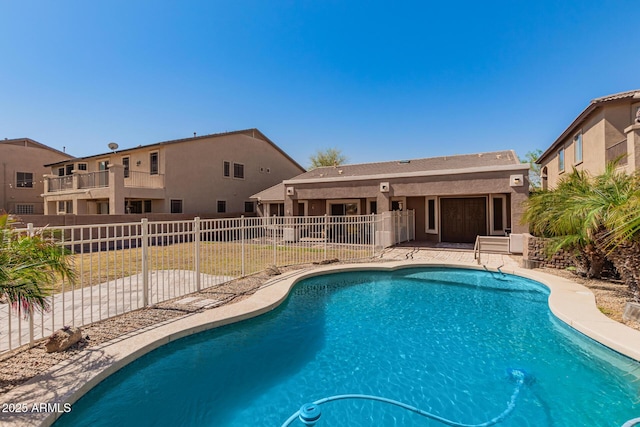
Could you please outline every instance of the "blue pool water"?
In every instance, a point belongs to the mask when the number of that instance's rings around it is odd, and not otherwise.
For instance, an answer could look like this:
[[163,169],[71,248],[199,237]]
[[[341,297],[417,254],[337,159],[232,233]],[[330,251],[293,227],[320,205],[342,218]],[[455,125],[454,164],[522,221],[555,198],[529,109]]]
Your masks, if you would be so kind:
[[[146,355],[111,376],[74,404],[72,412],[63,416],[54,426],[279,426],[302,405],[332,395],[355,393],[376,395],[400,401],[452,420],[470,424],[486,422],[505,410],[515,387],[509,369],[523,369],[528,377],[517,399],[515,409],[500,426],[620,426],[627,420],[640,415],[640,364],[606,349],[564,325],[551,314],[547,306],[548,290],[538,283],[518,277],[478,271],[435,269],[406,269],[393,272],[340,273],[307,279],[297,285],[283,306],[260,317],[179,340]],[[345,400],[322,404],[322,417],[317,426],[442,426],[435,421],[384,403],[359,400]],[[291,426],[303,426],[297,419]]]

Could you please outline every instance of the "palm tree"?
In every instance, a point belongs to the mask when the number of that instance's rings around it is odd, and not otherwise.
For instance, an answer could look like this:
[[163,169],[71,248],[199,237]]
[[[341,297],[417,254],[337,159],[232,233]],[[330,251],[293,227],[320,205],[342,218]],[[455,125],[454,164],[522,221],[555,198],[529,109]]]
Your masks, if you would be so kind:
[[640,281],[640,184],[640,178],[616,170],[617,162],[607,164],[604,173],[592,178],[587,172],[575,170],[561,180],[555,190],[535,192],[528,201],[524,219],[529,221],[533,234],[544,237],[550,237],[554,243],[550,250],[567,249],[574,251],[576,264],[582,269],[588,277],[599,277],[606,258],[612,262],[623,279],[632,289],[636,290]]
[[640,175],[631,176],[627,175],[620,186],[616,187],[617,193],[621,195],[619,202],[611,205],[607,221],[608,232],[600,242],[601,246],[607,251],[607,257],[612,261],[621,277],[635,294],[637,301],[639,297],[640,287]]
[[13,228],[14,221],[8,214],[0,214],[0,302],[11,304],[16,311],[26,316],[37,310],[46,310],[50,307],[47,298],[51,294],[53,284],[60,278],[74,281],[74,273],[66,257],[66,252],[51,239],[44,236],[42,232],[32,235],[27,235],[16,232]]
[[593,192],[593,181],[587,172],[575,170],[561,179],[554,190],[543,190],[532,193],[526,204],[523,221],[529,223],[532,233],[537,236],[551,238],[553,243],[549,248],[550,252],[556,252],[561,249],[566,250],[572,254],[576,266],[580,272],[588,277],[600,277],[605,263],[605,256],[601,249],[597,246],[596,241],[603,229],[597,209],[594,209]]

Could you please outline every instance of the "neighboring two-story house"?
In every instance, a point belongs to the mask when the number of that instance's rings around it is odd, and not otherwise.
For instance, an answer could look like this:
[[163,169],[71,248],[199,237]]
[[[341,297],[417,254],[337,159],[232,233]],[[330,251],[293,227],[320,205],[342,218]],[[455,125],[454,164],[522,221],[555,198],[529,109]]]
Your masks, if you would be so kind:
[[44,191],[43,175],[50,172],[45,164],[62,161],[72,158],[72,156],[28,138],[21,138],[17,139],[5,139],[0,141],[0,210],[8,213],[21,215],[44,214],[44,204],[41,196]]
[[537,162],[540,166],[543,189],[554,188],[564,173],[570,173],[573,169],[586,170],[595,175],[603,172],[607,163],[619,159],[619,167],[629,173],[640,169],[640,89],[594,99],[544,153],[540,157]]
[[46,214],[78,214],[177,213],[209,215],[214,214],[228,215],[251,214],[255,212],[255,205],[250,196],[270,186],[304,172],[303,168],[257,129],[248,129],[163,142],[91,156],[48,164],[50,174],[45,179],[44,197]]

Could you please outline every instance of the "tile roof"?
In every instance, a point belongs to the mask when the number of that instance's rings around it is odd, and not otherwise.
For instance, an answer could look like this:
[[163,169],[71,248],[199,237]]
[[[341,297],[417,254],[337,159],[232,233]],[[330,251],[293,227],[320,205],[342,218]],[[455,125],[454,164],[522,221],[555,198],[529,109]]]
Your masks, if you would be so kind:
[[311,170],[286,181],[294,181],[315,180],[327,178],[338,178],[359,177],[381,175],[392,175],[396,174],[460,170],[476,168],[487,168],[499,166],[514,165],[521,164],[513,149],[493,152],[472,154],[457,155],[394,161],[322,167]]
[[257,199],[261,201],[282,201],[284,198],[285,188],[284,183],[281,182],[273,186],[251,196],[250,199]]

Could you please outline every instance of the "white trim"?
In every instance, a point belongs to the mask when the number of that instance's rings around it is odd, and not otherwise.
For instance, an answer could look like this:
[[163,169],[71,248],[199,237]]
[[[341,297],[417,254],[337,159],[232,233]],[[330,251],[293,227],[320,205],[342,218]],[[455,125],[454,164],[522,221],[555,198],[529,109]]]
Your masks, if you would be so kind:
[[[434,234],[439,235],[439,201],[437,196],[430,197],[425,197],[425,233],[430,234]],[[429,203],[430,199],[434,201],[434,228],[429,230]]]
[[[581,164],[584,160],[584,136],[581,128],[579,131],[575,133],[572,139],[572,142],[574,154],[574,163],[572,164],[576,165]],[[578,161],[577,154],[577,145],[576,143],[578,136],[580,140],[580,158]],[[566,157],[565,159],[566,162]],[[566,152],[565,155],[566,156]]]
[[373,175],[332,177],[322,178],[297,179],[293,179],[282,181],[286,185],[291,185],[309,183],[338,182],[373,180],[401,178],[439,176],[460,175],[487,172],[516,171],[529,170],[528,164],[515,164],[511,165],[490,166],[459,169],[443,170],[433,171],[431,170],[425,171],[398,173],[377,174]]
[[[491,194],[489,198],[488,216],[489,218],[489,234],[492,235],[504,236],[505,229],[507,228],[507,211],[506,206],[507,202],[507,198],[505,194]],[[493,199],[503,199],[502,206],[502,229],[494,229],[494,206]]]

